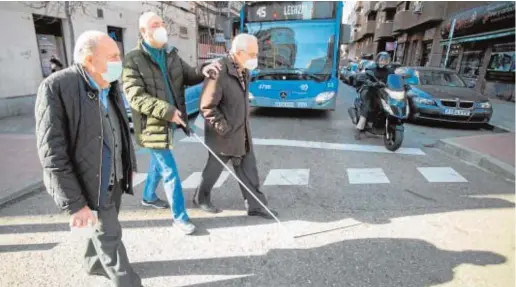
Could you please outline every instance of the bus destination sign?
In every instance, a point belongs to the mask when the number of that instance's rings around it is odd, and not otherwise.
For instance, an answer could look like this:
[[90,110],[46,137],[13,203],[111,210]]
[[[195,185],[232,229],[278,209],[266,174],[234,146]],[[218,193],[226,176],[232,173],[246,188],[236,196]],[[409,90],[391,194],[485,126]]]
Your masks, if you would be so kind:
[[246,7],[246,22],[253,22],[279,21],[286,20],[303,20],[326,19],[335,17],[335,2],[326,1],[322,2],[308,1],[299,2],[297,1],[290,1],[286,2],[256,2]]

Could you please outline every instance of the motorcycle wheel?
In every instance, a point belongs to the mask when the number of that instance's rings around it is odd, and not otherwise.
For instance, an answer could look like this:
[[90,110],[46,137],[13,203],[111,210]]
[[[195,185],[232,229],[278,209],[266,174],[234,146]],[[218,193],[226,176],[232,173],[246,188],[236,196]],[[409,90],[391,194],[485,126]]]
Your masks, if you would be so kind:
[[386,148],[390,151],[396,151],[401,145],[403,140],[404,132],[399,130],[397,130],[395,126],[389,126],[386,131],[385,135],[384,136],[384,144]]

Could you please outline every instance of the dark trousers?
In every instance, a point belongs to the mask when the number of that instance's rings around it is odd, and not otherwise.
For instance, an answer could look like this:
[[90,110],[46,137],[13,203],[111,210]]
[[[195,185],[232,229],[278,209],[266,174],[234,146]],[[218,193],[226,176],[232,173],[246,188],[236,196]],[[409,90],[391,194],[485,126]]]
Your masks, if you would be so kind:
[[367,118],[371,110],[374,103],[373,101],[377,100],[376,90],[372,88],[366,88],[368,89],[364,89],[360,95],[361,97],[361,103],[360,107],[359,116],[363,116],[363,117]]
[[[265,196],[259,189],[259,180],[255,157],[253,151],[251,151],[243,157],[238,165],[233,164],[234,170],[237,176],[263,204],[267,205],[267,201]],[[204,168],[200,185],[197,191],[197,199],[199,204],[208,203],[211,199],[211,193],[212,189],[222,172],[224,168],[216,158],[210,153],[208,160]],[[248,205],[248,211],[260,210],[263,208],[249,192],[244,187],[240,185],[241,192]],[[219,155],[219,157],[225,164],[232,158],[228,156]]]
[[121,202],[122,191],[119,184],[115,184],[112,190],[102,196],[108,197],[100,202],[105,202],[99,207],[98,214],[98,227],[91,238],[88,239],[85,257],[85,269],[89,274],[102,275],[110,279],[115,286],[120,287],[141,287],[141,279],[133,270],[130,264],[122,239],[122,230],[118,218]]

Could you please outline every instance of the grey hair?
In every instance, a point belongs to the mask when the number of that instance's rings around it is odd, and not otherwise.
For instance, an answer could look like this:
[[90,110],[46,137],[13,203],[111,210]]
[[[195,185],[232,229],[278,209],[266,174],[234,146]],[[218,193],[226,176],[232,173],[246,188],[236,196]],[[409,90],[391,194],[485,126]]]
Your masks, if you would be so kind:
[[241,50],[243,51],[247,51],[248,45],[253,41],[257,43],[258,42],[257,38],[253,35],[244,33],[241,33],[234,37],[232,43],[230,52],[233,54]]
[[154,12],[149,11],[151,12],[146,12],[142,14],[139,18],[139,29],[143,28],[147,28],[146,27],[150,19],[156,16],[160,17]]
[[99,31],[93,30],[89,30],[81,34],[76,41],[74,49],[73,57],[74,63],[83,64],[86,56],[93,54],[99,40],[104,37],[110,37],[106,33]]

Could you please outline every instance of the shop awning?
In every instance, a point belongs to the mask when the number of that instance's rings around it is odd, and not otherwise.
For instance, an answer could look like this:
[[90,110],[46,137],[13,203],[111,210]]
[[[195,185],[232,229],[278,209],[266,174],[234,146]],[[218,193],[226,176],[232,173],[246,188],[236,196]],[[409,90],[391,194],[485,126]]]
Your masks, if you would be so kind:
[[[504,37],[508,36],[515,35],[515,29],[513,28],[509,28],[511,29],[507,29],[490,32],[471,35],[461,37],[453,38],[452,40],[452,44],[455,44],[469,42],[482,41],[491,39]],[[440,45],[442,46],[446,46],[449,42],[448,38],[443,40],[442,39]]]

